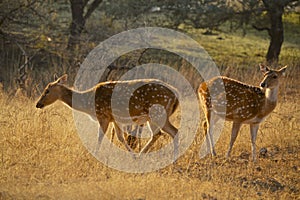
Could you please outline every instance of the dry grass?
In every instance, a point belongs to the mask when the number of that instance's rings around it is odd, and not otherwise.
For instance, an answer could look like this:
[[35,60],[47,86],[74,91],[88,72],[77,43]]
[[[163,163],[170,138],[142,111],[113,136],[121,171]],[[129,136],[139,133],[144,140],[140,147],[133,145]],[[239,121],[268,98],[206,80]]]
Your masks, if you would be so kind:
[[[130,174],[109,168],[95,159],[84,147],[76,132],[71,111],[61,103],[56,103],[41,111],[36,109],[33,101],[21,96],[10,98],[4,92],[0,92],[0,184],[0,199],[296,199],[300,196],[300,112],[299,73],[297,67],[290,68],[286,82],[281,86],[281,94],[278,107],[262,125],[258,135],[257,144],[258,150],[265,147],[268,151],[265,156],[259,157],[257,163],[250,162],[250,139],[248,127],[243,127],[234,147],[232,156],[228,161],[224,157],[229,141],[230,124],[226,124],[223,134],[217,144],[216,149],[219,156],[212,158],[208,156],[204,159],[199,159],[198,152],[203,131],[199,131],[194,143],[176,164],[154,172],[145,174]],[[248,78],[245,82],[254,83],[258,81]],[[231,73],[232,77],[240,77],[238,73]]]

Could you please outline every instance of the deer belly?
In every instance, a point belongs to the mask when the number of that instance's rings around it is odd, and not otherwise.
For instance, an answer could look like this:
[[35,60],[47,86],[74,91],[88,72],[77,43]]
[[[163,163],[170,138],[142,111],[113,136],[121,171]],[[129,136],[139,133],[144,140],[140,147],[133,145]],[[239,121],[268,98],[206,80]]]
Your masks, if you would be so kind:
[[237,107],[233,109],[228,107],[226,109],[226,114],[225,119],[229,121],[239,121],[241,122],[250,120],[255,119],[257,118],[258,121],[257,114],[257,112],[258,111],[249,109],[249,107],[245,106],[240,106],[242,107]]
[[268,116],[261,117],[257,116],[253,118],[245,121],[242,123],[249,124],[257,124],[263,122],[267,117]]
[[148,120],[149,122],[149,116],[145,114],[145,115],[132,116],[128,115],[127,116],[121,115],[114,115],[114,120],[119,123],[125,125],[133,125],[131,124],[140,125],[145,124]]

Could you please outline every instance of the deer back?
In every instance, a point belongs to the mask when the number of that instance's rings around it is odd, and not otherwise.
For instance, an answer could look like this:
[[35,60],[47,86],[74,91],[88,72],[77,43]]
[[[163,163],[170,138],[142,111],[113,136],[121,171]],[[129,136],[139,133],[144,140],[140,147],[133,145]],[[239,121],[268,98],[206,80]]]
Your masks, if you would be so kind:
[[264,94],[260,88],[255,86],[247,85],[241,82],[225,77],[216,77],[207,82],[202,83],[199,88],[199,96],[202,101],[208,109],[213,111],[217,113],[223,111],[226,107],[226,114],[225,116],[227,120],[240,121],[244,121],[252,118],[258,115],[263,106],[265,102],[265,98]]
[[155,105],[159,105],[164,108],[167,115],[168,116],[174,112],[178,105],[177,90],[170,85],[161,81],[153,79],[139,79],[141,80],[121,81],[113,81],[101,83],[96,86],[95,101],[96,111],[97,117],[105,116],[112,118],[116,117],[123,118],[121,117],[127,118],[129,113],[132,120],[137,121],[141,120],[141,118],[145,118],[141,121],[149,120],[149,111],[151,107]]

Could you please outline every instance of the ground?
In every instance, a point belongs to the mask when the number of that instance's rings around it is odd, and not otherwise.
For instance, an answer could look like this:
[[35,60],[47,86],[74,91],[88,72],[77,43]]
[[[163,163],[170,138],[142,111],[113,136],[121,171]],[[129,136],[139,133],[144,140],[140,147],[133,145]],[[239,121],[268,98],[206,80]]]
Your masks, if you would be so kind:
[[259,157],[256,163],[251,162],[250,138],[247,126],[243,127],[234,147],[232,157],[227,160],[225,155],[229,140],[230,123],[226,123],[224,130],[216,146],[218,156],[214,158],[210,156],[200,159],[198,155],[203,132],[200,128],[193,144],[176,163],[154,172],[141,174],[137,174],[122,172],[107,167],[92,156],[84,147],[74,127],[71,110],[61,103],[56,103],[42,111],[35,109],[35,102],[24,97],[16,97],[12,99],[1,92],[1,137],[0,144],[1,148],[0,199],[258,199],[298,199],[300,192],[300,163],[299,159],[300,151],[299,102],[298,98],[289,98],[284,95],[274,113],[262,124],[257,141],[257,145]]
[[[285,81],[280,84],[280,93],[277,107],[260,127],[256,144],[258,157],[254,164],[251,160],[251,151],[249,127],[243,126],[232,151],[232,157],[226,159],[225,154],[228,147],[230,134],[230,123],[226,123],[219,140],[216,145],[217,157],[212,158],[209,154],[200,160],[199,155],[199,149],[203,139],[203,129],[199,127],[192,145],[175,163],[153,172],[138,174],[122,172],[108,167],[93,157],[84,146],[77,132],[72,115],[72,111],[63,104],[58,102],[42,110],[35,109],[36,96],[28,97],[10,92],[0,90],[0,199],[128,199],[132,200],[167,199],[299,199],[300,191],[300,85],[299,79],[300,75],[299,65],[300,61],[299,38],[296,32],[299,26],[296,22],[285,25],[286,35],[280,58],[280,65],[288,65]],[[264,62],[269,39],[266,33],[248,33],[245,38],[241,34],[221,33],[214,35],[202,35],[203,30],[191,30],[190,34],[205,48],[218,65],[222,74],[250,84],[258,85],[263,76],[258,69],[258,63]],[[171,141],[167,136],[163,136],[158,142],[163,143]]]

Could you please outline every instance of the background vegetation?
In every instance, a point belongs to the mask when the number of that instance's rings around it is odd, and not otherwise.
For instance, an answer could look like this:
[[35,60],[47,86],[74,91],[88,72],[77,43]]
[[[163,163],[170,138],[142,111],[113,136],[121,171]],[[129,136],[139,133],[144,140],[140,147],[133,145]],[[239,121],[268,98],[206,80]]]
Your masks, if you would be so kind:
[[[60,74],[67,73],[71,76],[70,85],[81,63],[89,52],[100,42],[119,32],[133,28],[148,26],[160,26],[172,28],[188,34],[202,45],[217,64],[222,74],[257,86],[262,77],[258,69],[258,63],[267,61],[267,53],[270,46],[270,36],[267,28],[271,28],[269,12],[263,3],[268,1],[242,1],[183,1],[135,1],[128,0],[116,1],[73,1],[5,0],[0,2],[0,64],[0,199],[184,199],[298,199],[300,194],[300,147],[300,111],[299,106],[300,86],[300,19],[298,1],[277,1],[284,3],[283,21],[284,39],[278,59],[274,61],[272,66],[289,65],[287,75],[280,88],[279,104],[276,109],[262,125],[257,140],[259,154],[258,163],[250,163],[250,139],[248,127],[243,127],[233,150],[233,156],[228,161],[224,157],[229,141],[230,124],[227,124],[216,147],[219,157],[199,159],[198,153],[203,137],[203,132],[200,128],[193,144],[177,163],[155,172],[144,174],[129,174],[111,169],[99,162],[85,149],[76,132],[72,117],[72,112],[62,104],[57,103],[42,111],[35,109],[35,101],[46,84],[51,81],[54,73]],[[189,65],[176,55],[153,49],[134,52],[123,56],[113,63],[103,79],[113,79],[138,64],[153,62],[162,63],[175,68],[186,76],[191,74]],[[72,14],[72,6],[76,3],[81,10]],[[75,20],[80,14],[84,22],[83,26]],[[157,146],[170,140],[166,137],[159,140]]]
[[[148,26],[159,26],[171,28],[186,33],[196,40],[204,47],[219,66],[237,65],[246,68],[250,63],[267,62],[275,66],[286,61],[296,63],[295,59],[299,57],[298,51],[299,41],[299,1],[291,0],[284,0],[276,1],[266,0],[262,1],[258,0],[244,1],[237,0],[207,1],[158,1],[154,0],[148,1],[137,1],[127,0],[117,1],[95,0],[48,1],[36,0],[5,0],[0,3],[1,16],[0,14],[1,59],[0,80],[3,84],[5,89],[12,89],[23,88],[28,93],[39,93],[39,89],[48,81],[47,77],[51,77],[54,72],[59,74],[63,73],[76,74],[80,64],[91,50],[102,41],[119,32],[134,28]],[[148,51],[142,55],[134,51],[132,55],[124,56],[111,65],[119,68],[137,65],[132,61],[140,59],[142,63],[149,62],[150,57],[152,61],[161,62],[165,58],[166,62],[170,63],[170,54],[163,57],[155,56],[162,54],[157,50]],[[182,63],[182,59],[178,57],[172,62]],[[42,86],[38,84],[42,82]]]

